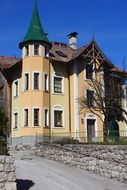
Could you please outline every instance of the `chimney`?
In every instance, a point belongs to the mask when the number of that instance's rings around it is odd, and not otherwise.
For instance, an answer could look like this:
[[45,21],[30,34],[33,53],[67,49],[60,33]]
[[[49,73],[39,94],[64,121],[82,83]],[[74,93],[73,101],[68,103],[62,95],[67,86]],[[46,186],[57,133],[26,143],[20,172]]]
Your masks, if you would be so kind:
[[69,47],[74,48],[72,49],[77,49],[77,37],[78,33],[77,32],[73,32],[67,35],[67,36],[69,40]]

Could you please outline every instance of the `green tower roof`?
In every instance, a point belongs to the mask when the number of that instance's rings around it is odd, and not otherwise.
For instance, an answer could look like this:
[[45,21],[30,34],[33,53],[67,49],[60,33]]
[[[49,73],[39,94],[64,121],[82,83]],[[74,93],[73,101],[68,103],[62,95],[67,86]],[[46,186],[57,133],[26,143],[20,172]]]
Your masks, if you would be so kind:
[[32,17],[31,22],[28,29],[27,33],[23,40],[19,45],[19,46],[21,49],[24,45],[25,44],[29,42],[42,42],[49,43],[49,41],[45,33],[41,24],[41,22],[39,16],[37,4],[37,0],[35,0],[34,5]]

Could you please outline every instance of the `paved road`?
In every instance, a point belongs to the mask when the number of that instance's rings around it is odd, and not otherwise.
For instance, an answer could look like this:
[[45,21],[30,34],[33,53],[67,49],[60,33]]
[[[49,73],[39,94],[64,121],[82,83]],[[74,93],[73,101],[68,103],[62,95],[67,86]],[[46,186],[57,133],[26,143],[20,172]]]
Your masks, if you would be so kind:
[[127,190],[127,185],[117,182],[116,180],[110,179],[105,178],[77,168],[71,168],[63,164],[58,163],[43,158],[37,157],[33,154],[27,151],[21,151],[19,152],[12,152],[15,156],[16,160],[16,166],[17,178],[18,190]]

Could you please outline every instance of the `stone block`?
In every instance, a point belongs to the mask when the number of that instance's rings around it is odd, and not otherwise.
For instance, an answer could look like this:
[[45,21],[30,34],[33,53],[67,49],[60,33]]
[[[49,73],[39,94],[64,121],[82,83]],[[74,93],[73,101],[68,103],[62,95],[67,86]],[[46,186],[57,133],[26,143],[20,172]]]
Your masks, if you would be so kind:
[[7,156],[6,159],[6,164],[13,164],[14,163],[14,159],[13,156]]
[[0,162],[0,171],[1,173],[4,169],[4,164],[3,163],[1,164]]
[[0,183],[2,183],[6,181],[6,174],[4,172],[0,172]]
[[16,190],[17,188],[16,187],[16,183],[14,182],[11,183],[11,182],[5,184],[5,189],[8,190]]
[[16,180],[16,176],[15,172],[9,172],[7,175],[7,181],[10,182],[15,182]]
[[15,165],[13,164],[6,164],[4,170],[6,172],[11,172],[15,171]]
[[5,156],[3,155],[4,156],[0,156],[0,163],[4,163],[5,161]]

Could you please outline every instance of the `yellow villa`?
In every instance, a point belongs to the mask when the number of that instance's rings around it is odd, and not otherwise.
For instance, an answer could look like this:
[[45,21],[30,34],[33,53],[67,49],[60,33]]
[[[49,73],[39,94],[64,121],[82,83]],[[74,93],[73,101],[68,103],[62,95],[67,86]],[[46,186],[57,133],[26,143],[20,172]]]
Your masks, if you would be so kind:
[[37,139],[43,140],[49,137],[53,138],[62,137],[69,137],[78,139],[78,140],[87,142],[90,141],[96,142],[102,140],[103,134],[103,124],[104,116],[102,112],[96,111],[96,114],[86,107],[80,109],[79,101],[80,97],[86,96],[89,105],[94,105],[93,101],[94,89],[91,88],[90,83],[91,80],[98,80],[103,84],[104,69],[97,69],[105,65],[111,72],[123,73],[112,64],[100,49],[94,39],[89,43],[77,49],[77,32],[73,32],[68,35],[69,44],[57,42],[50,42],[41,24],[37,6],[37,1],[35,1],[31,22],[27,32],[23,40],[18,44],[22,52],[22,58],[9,68],[10,79],[11,96],[11,130],[10,134],[13,144],[28,143],[35,143]]

